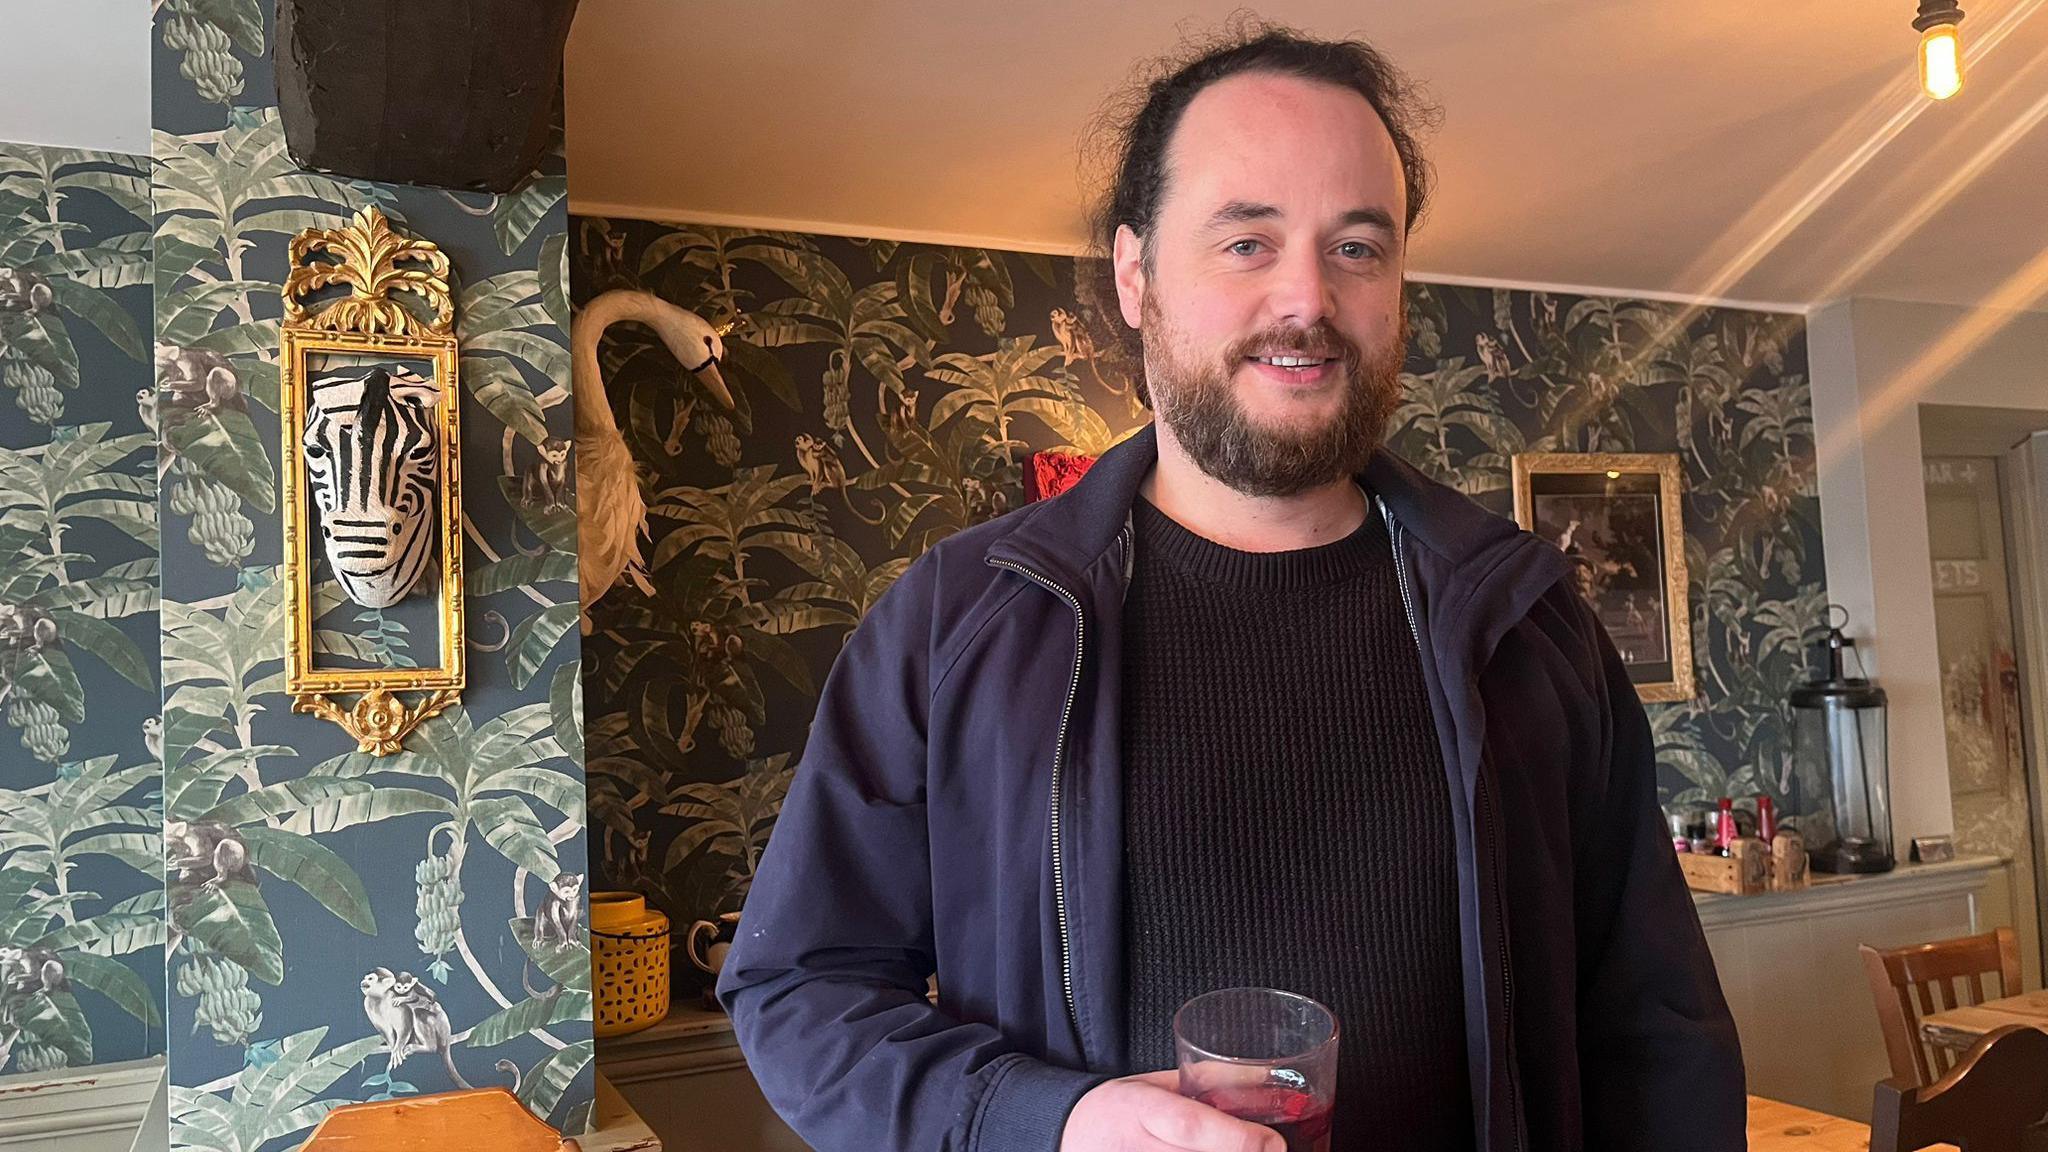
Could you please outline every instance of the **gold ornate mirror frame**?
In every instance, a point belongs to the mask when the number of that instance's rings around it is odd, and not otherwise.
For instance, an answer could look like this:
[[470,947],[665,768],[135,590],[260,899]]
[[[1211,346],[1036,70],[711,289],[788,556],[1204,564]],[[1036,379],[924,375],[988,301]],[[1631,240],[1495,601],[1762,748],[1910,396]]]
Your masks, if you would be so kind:
[[[457,702],[465,683],[458,358],[448,259],[433,243],[397,235],[375,206],[359,211],[345,228],[304,230],[291,241],[281,331],[281,413],[284,469],[283,537],[288,625],[285,686],[295,712],[313,713],[343,726],[364,753],[392,755],[417,725]],[[438,397],[439,502],[434,516],[437,531],[440,663],[434,668],[317,669],[314,642],[312,525],[301,436],[306,422],[310,356],[324,353],[432,362]],[[421,319],[391,295],[412,292],[432,309],[431,319]],[[311,303],[303,297],[340,284],[349,295]],[[327,697],[338,692],[362,694],[346,709]],[[426,693],[411,707],[393,696],[400,691]],[[332,259],[307,262],[321,253]]]

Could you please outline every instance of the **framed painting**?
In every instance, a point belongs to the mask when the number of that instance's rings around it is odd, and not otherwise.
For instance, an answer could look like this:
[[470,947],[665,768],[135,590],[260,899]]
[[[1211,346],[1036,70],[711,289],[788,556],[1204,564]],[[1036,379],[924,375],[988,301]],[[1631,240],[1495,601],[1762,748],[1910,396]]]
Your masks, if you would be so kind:
[[1691,699],[1695,690],[1681,498],[1682,475],[1677,454],[1527,453],[1513,457],[1514,512],[1519,526],[1557,545],[1574,563],[1574,581],[1617,647],[1643,702],[1675,702]]

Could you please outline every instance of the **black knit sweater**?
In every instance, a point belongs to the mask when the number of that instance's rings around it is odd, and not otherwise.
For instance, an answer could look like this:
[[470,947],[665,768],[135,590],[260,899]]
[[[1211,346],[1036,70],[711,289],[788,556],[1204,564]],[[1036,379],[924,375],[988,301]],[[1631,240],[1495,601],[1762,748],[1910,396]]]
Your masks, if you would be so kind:
[[1376,513],[1342,541],[1283,553],[1242,553],[1195,535],[1141,499],[1134,510],[1137,555],[1125,611],[1123,747],[1126,836],[1127,970],[1133,1071],[1173,1066],[1172,1015],[1189,997],[1221,987],[1263,984],[1309,995],[1334,1009],[1342,1029],[1333,1148],[1470,1149],[1473,1141],[1464,1045],[1454,847],[1447,778],[1385,528]]

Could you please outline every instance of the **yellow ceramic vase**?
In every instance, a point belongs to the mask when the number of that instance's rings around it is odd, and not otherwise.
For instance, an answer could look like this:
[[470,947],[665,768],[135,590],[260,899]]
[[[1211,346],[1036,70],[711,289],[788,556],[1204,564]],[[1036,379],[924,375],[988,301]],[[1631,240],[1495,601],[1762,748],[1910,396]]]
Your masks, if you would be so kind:
[[596,979],[595,1034],[600,1037],[619,1035],[643,1029],[661,1021],[669,1011],[670,951],[667,916],[647,907],[643,895],[620,891],[594,891],[589,898],[594,972]]

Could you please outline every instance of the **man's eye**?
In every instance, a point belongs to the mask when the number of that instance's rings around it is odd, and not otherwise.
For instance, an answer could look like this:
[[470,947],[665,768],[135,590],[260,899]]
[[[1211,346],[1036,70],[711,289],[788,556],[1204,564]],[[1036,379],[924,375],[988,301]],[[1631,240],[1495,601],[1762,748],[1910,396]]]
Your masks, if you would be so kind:
[[1241,256],[1251,256],[1262,246],[1259,241],[1251,239],[1245,239],[1234,242],[1229,248],[1229,252]]
[[1339,253],[1348,259],[1363,259],[1368,258],[1373,254],[1371,249],[1366,243],[1353,241],[1341,244],[1338,249]]

